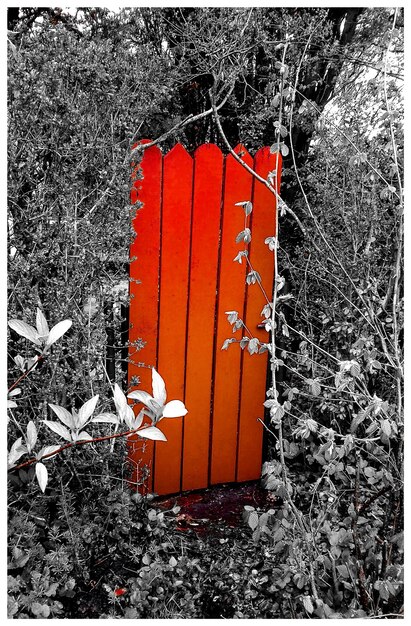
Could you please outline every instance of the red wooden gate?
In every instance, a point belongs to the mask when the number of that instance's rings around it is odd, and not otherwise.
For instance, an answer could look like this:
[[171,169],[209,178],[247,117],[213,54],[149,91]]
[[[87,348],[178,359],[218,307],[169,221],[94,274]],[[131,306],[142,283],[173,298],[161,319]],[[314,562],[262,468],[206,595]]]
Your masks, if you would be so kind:
[[[136,468],[135,479],[139,480],[144,464],[151,469],[147,488],[159,494],[169,494],[225,482],[244,481],[258,478],[261,472],[263,427],[257,420],[263,416],[268,353],[251,355],[235,344],[221,351],[224,340],[233,335],[225,312],[236,310],[255,337],[267,342],[267,332],[257,328],[266,301],[257,284],[246,285],[247,263],[232,262],[243,245],[236,243],[236,235],[244,229],[244,211],[234,203],[252,200],[251,226],[252,238],[249,248],[250,262],[259,273],[267,294],[272,292],[274,259],[264,240],[275,233],[275,201],[270,191],[229,154],[226,158],[215,144],[199,146],[192,159],[182,145],[178,144],[164,157],[157,146],[146,149],[141,164],[144,180],[134,180],[131,196],[131,203],[139,201],[144,205],[137,211],[133,225],[137,235],[130,249],[130,281],[129,382],[137,375],[141,382],[137,388],[151,392],[151,371],[147,366],[154,366],[165,380],[168,399],[183,399],[189,413],[182,419],[164,419],[158,424],[168,439],[167,443],[147,441],[143,452],[141,439],[132,442],[130,456]],[[281,157],[266,147],[259,150],[253,159],[243,146],[237,146],[235,152],[263,178],[276,168],[279,189]],[[146,341],[143,348],[136,352],[136,344]],[[240,329],[234,336],[242,338]]]

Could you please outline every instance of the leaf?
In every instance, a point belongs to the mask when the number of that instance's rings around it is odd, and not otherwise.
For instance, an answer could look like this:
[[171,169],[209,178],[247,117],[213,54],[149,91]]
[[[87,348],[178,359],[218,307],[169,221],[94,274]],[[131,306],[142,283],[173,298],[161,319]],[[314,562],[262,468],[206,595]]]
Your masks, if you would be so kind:
[[47,485],[48,479],[48,472],[46,467],[43,463],[39,462],[37,464],[36,462],[35,470],[38,483],[42,492],[44,493]]
[[277,291],[280,291],[283,287],[285,283],[285,278],[281,276],[277,276],[275,279],[275,281],[277,284]]
[[258,526],[259,517],[257,512],[256,511],[252,511],[249,516],[248,519],[248,523],[249,527],[253,530],[255,530]]
[[251,214],[253,207],[252,203],[249,201],[245,204],[244,209],[246,217],[247,216]]
[[318,425],[316,421],[310,418],[306,419],[306,424],[308,428],[311,432],[316,432],[318,427]]
[[167,440],[164,434],[157,428],[153,426],[149,426],[149,427],[144,428],[137,432],[137,433],[140,437],[152,440],[161,441],[167,441]]
[[22,438],[20,437],[13,443],[9,452],[8,457],[8,463],[9,467],[13,466],[17,462],[21,456],[27,452],[27,448],[26,445],[22,444]]
[[162,416],[165,418],[181,417],[187,414],[188,412],[185,406],[180,400],[174,400],[167,403],[164,408]]
[[264,242],[266,244],[267,244],[270,250],[270,251],[274,251],[276,247],[276,238],[272,236],[273,237],[267,237]]
[[243,321],[240,319],[238,319],[233,325],[232,331],[233,333],[240,329],[243,325]]
[[14,360],[18,368],[23,372],[25,371],[25,359],[20,355],[16,355],[14,358]]
[[242,264],[242,258],[248,256],[248,251],[246,250],[240,250],[237,255],[233,260],[235,262],[239,262],[237,263]]
[[[36,455],[36,459],[40,460],[43,457],[50,454],[50,455],[56,452],[60,449],[61,445],[53,445],[49,446],[46,446],[41,449]],[[47,458],[52,458],[51,456]]]
[[265,318],[270,318],[271,314],[271,308],[272,308],[270,304],[266,304],[263,308],[261,312],[261,316]]
[[169,565],[174,568],[177,564],[178,563],[174,556],[171,556],[169,560]]
[[282,141],[281,146],[281,153],[283,157],[285,157],[289,154],[289,150],[288,146],[284,143]]
[[48,420],[43,420],[44,423],[54,432],[67,441],[69,442],[73,441],[69,431],[61,424],[57,422],[53,422]]
[[128,398],[139,401],[140,402],[147,406],[150,406],[150,402],[153,400],[152,396],[145,391],[141,391],[135,390],[137,391],[133,391],[127,395]]
[[250,272],[249,272],[246,277],[246,281],[248,285],[253,284],[257,283],[255,282],[260,282],[261,284],[261,278],[258,272],[254,270]]
[[160,374],[153,368],[152,371],[152,383],[153,397],[161,406],[165,404],[167,395],[166,394],[166,390],[164,381]]
[[355,361],[351,361],[350,372],[351,376],[355,378],[357,378],[360,376],[361,368],[360,370],[360,365]]
[[247,347],[248,351],[251,355],[258,352],[259,341],[257,338],[253,338],[248,342],[248,346]]
[[227,350],[229,345],[237,340],[234,338],[230,338],[225,340],[221,349],[222,350]]
[[134,419],[134,413],[132,410],[132,417],[128,415],[126,416],[125,421],[130,430],[138,429],[141,425],[143,421],[145,412],[143,408]]
[[307,381],[309,383],[310,387],[310,393],[314,396],[316,397],[320,395],[321,391],[321,386],[317,378],[312,380],[311,379]]
[[100,395],[97,394],[81,406],[78,412],[78,428],[82,429],[93,413],[96,407]]
[[39,359],[40,358],[36,356],[32,358],[27,360],[27,369],[36,369]]
[[392,430],[390,422],[388,419],[385,419],[381,420],[381,430],[388,438],[391,436]]
[[76,440],[79,441],[91,440],[93,439],[90,434],[85,431],[81,431],[76,437]]
[[251,240],[251,232],[249,228],[245,228],[244,230],[239,233],[236,237],[236,243],[240,243],[242,241],[246,242],[244,243],[249,243]]
[[73,430],[76,426],[74,422],[74,419],[71,413],[63,407],[49,403],[50,407],[64,425]]
[[44,339],[48,336],[50,331],[48,325],[48,324],[42,312],[39,308],[37,308],[36,323],[37,330],[38,336]]
[[236,311],[226,311],[225,313],[228,317],[228,322],[231,324],[235,323],[237,321],[238,317],[238,312]]
[[21,394],[21,388],[15,388],[9,392],[8,393],[8,397],[14,397]]
[[54,343],[70,328],[72,324],[71,320],[67,319],[62,321],[57,324],[51,329],[47,339],[45,348],[47,349],[49,347]]
[[313,613],[314,609],[311,598],[310,596],[302,596],[302,602],[305,609],[309,614]]
[[298,587],[297,588],[301,590],[305,585],[307,581],[306,577],[303,573],[299,572],[298,572],[294,575],[293,580],[294,584]]
[[20,335],[24,337],[40,347],[41,343],[38,338],[36,330],[31,326],[25,322],[17,319],[13,319],[8,322],[9,327],[11,328]]
[[354,416],[354,417],[351,423],[350,429],[351,433],[355,433],[358,427],[364,420],[367,415],[365,411],[361,410],[360,410],[358,414]]
[[28,451],[31,452],[35,446],[35,445],[37,441],[37,430],[35,425],[34,422],[30,421],[29,422],[27,426],[27,435],[26,439],[27,447]]
[[[119,385],[115,382],[113,395],[114,397],[114,401],[119,419],[120,422],[124,421],[127,415],[129,415],[128,409],[129,407],[126,397]],[[138,392],[141,393],[143,392]]]
[[109,413],[102,413],[92,418],[91,421],[93,423],[104,423],[119,424],[119,417],[113,414]]

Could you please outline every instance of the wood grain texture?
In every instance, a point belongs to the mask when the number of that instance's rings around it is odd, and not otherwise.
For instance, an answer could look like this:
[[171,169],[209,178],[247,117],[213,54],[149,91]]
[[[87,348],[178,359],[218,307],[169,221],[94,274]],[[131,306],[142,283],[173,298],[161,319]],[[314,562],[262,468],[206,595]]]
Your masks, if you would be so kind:
[[[188,289],[192,199],[193,175],[193,159],[179,143],[164,158],[162,196],[161,257],[159,322],[158,339],[159,343],[158,356],[158,371],[165,381],[167,392],[167,400],[184,399]],[[180,418],[161,420],[161,429],[167,437],[167,442],[155,442],[154,491],[159,494],[178,492],[181,486],[182,430],[183,424]]]
[[223,155],[217,146],[209,144],[198,148],[194,155],[194,182],[190,266],[189,306],[187,345],[185,403],[189,412],[184,419],[182,490],[187,490],[201,488],[208,484],[209,449],[210,437],[210,414],[212,386],[212,374],[217,283],[220,218],[223,168]]
[[[137,211],[132,225],[137,234],[130,247],[130,262],[129,359],[128,375],[129,383],[136,375],[140,380],[138,387],[132,385],[130,390],[141,389],[151,392],[151,370],[147,367],[140,366],[139,363],[156,367],[157,363],[158,317],[158,293],[160,250],[160,227],[162,170],[162,153],[156,146],[146,150],[138,169],[134,171],[134,179],[140,170],[144,178],[134,180],[130,198],[132,203],[140,202],[144,205]],[[143,478],[143,469],[146,465],[151,473],[142,490],[152,491],[152,478],[154,445],[152,441],[144,441],[137,436],[129,439],[130,459],[134,469],[131,481],[138,482]],[[135,345],[141,338],[145,343],[144,347],[137,352]],[[135,408],[140,410],[141,405]]]

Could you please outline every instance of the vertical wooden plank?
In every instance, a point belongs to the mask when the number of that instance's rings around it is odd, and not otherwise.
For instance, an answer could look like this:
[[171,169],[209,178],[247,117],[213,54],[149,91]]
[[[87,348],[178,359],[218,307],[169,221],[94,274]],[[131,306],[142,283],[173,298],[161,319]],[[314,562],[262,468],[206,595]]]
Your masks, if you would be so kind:
[[[237,434],[240,381],[241,352],[238,345],[232,345],[226,350],[221,350],[224,340],[232,336],[241,337],[241,330],[234,335],[227,321],[226,311],[235,310],[239,311],[239,317],[243,317],[246,265],[232,262],[241,247],[235,240],[237,234],[244,229],[244,212],[241,207],[234,206],[236,202],[251,200],[252,176],[229,154],[225,160],[225,172],[221,245],[219,274],[214,383],[213,397],[212,440],[210,478],[211,484],[235,481]],[[252,166],[252,159],[243,146],[236,146],[236,152],[242,154],[242,158],[248,165]]]
[[[164,158],[163,171],[163,188],[160,285],[158,371],[165,381],[167,392],[167,400],[184,399],[187,306],[192,196],[193,159],[181,145],[177,144]],[[160,426],[167,438],[167,443],[157,442],[155,446],[155,462],[154,491],[159,494],[167,494],[180,491],[181,482],[182,424],[181,418],[161,420]]]
[[[156,147],[151,147],[145,151],[140,167],[143,174],[143,180],[135,180],[131,192],[131,201],[134,205],[138,201],[143,203],[143,207],[138,209],[132,224],[137,235],[130,247],[130,267],[129,352],[128,381],[133,389],[146,390],[151,393],[151,369],[138,364],[143,363],[147,366],[156,366],[157,360],[159,263],[160,251],[160,225],[162,158],[161,151]],[[129,439],[129,456],[134,468],[132,480],[138,482],[143,476],[142,471],[145,465],[150,469],[150,475],[145,490],[152,491],[153,442],[149,441],[144,442],[138,436]],[[141,339],[146,342],[143,348],[137,352],[135,345]],[[137,388],[132,383],[135,376],[139,377],[141,382]]]
[[[251,355],[244,349],[243,357],[240,406],[237,471],[236,480],[240,482],[259,478],[261,474],[263,425],[256,420],[264,417],[264,406],[266,385],[267,353]],[[252,239],[250,247],[250,261],[254,269],[260,274],[262,284],[271,302],[274,266],[274,254],[264,242],[265,238],[275,234],[275,197],[261,182],[255,181],[253,195],[252,230]],[[245,323],[255,337],[264,342],[268,341],[268,333],[263,329],[258,329],[257,325],[262,321],[261,312],[266,302],[258,284],[247,286],[246,297],[246,310]],[[265,179],[270,171],[277,170],[278,188],[281,163],[281,156],[270,153],[270,148],[264,147],[256,153],[254,161],[254,170]]]
[[189,412],[184,418],[183,433],[183,455],[182,490],[189,490],[208,487],[211,390],[214,338],[220,219],[223,166],[223,156],[219,148],[211,143],[198,148],[194,156],[194,182],[190,264],[189,299],[185,402]]

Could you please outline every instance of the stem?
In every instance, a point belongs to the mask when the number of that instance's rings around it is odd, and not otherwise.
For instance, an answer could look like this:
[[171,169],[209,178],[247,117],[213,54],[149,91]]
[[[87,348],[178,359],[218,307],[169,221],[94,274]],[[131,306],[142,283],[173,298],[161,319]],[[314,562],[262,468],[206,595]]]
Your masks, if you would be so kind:
[[233,83],[230,87],[228,92],[224,98],[217,107],[213,106],[209,109],[199,114],[195,115],[190,114],[183,120],[157,138],[157,139],[147,143],[137,145],[131,152],[130,158],[133,158],[136,154],[160,143],[166,140],[169,136],[178,131],[183,129],[187,125],[213,114],[215,108],[217,111],[222,108],[229,98],[234,89],[235,83]]
[[8,393],[9,393],[23,380],[24,380],[37,364],[45,358],[45,354],[40,354],[42,355],[38,356],[36,361],[31,365],[29,369],[22,374],[8,389]]
[[133,429],[120,433],[94,438],[95,439],[82,440],[65,444],[55,451],[47,454],[43,456],[39,459],[35,458],[30,459],[16,466],[9,468],[8,467],[8,471],[16,471],[23,468],[43,460],[61,453],[65,450],[70,448],[75,447],[82,445],[96,443],[116,439],[121,437],[125,437],[130,436],[136,433],[140,430],[145,430],[143,429]]

